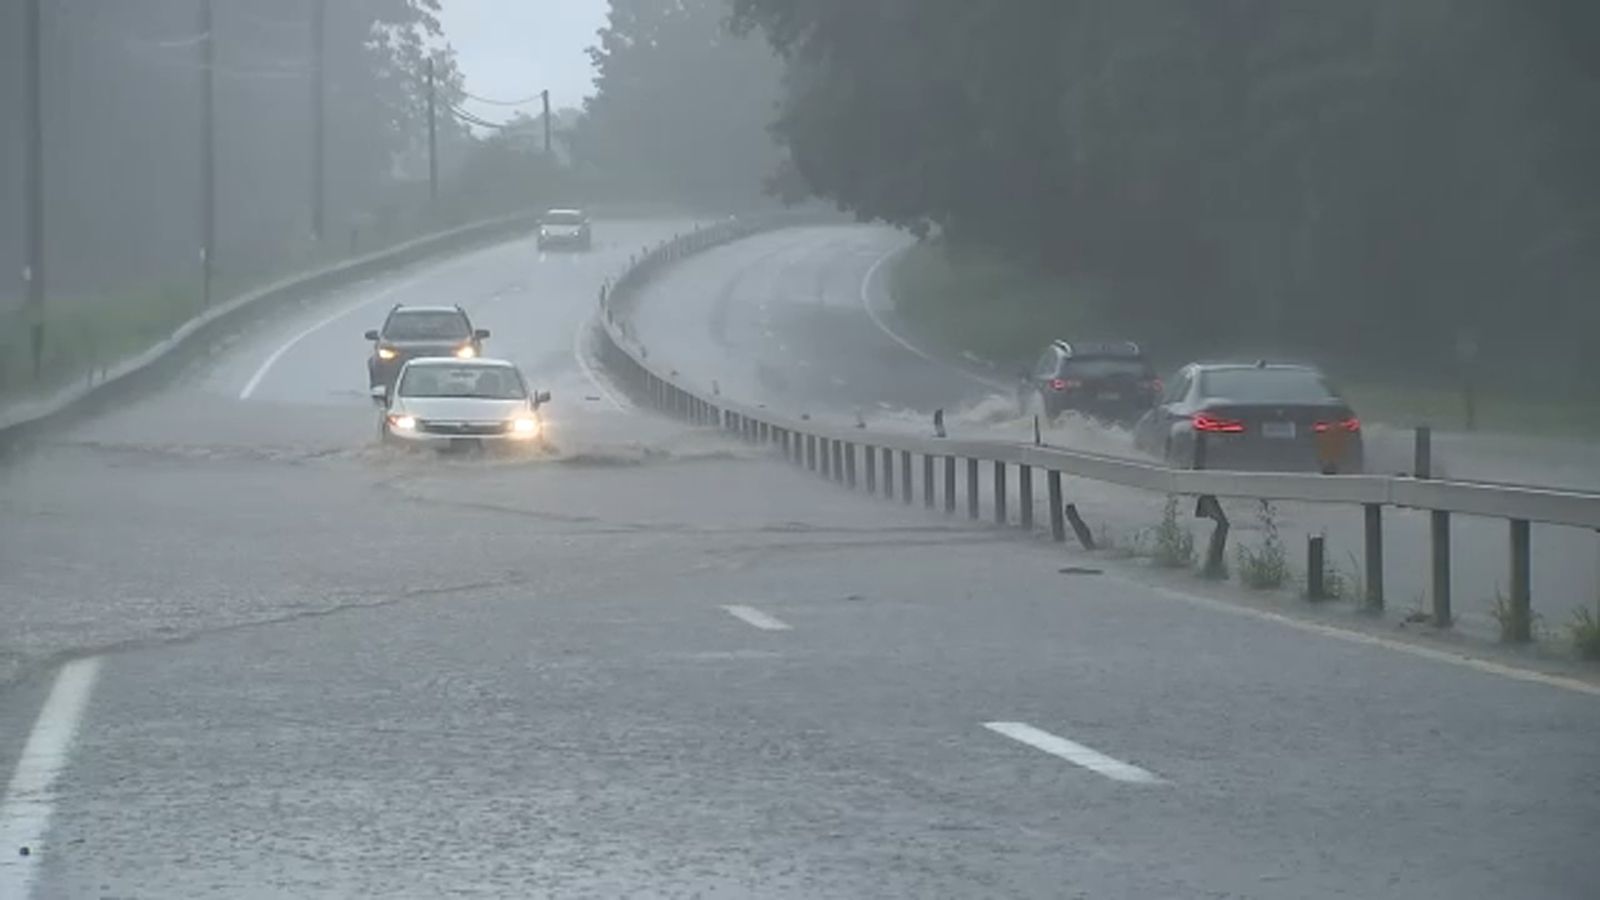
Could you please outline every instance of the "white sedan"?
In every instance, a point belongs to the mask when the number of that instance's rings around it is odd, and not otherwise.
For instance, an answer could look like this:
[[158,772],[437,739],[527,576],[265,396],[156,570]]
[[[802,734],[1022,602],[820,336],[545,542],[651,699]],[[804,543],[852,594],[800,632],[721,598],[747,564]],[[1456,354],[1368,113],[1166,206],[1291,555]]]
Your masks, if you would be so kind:
[[543,443],[546,429],[539,409],[551,399],[547,392],[530,392],[520,371],[510,362],[492,359],[460,360],[445,358],[416,358],[404,364],[391,391],[380,386],[373,389],[373,399],[383,407],[379,422],[380,439],[389,444],[451,448]]

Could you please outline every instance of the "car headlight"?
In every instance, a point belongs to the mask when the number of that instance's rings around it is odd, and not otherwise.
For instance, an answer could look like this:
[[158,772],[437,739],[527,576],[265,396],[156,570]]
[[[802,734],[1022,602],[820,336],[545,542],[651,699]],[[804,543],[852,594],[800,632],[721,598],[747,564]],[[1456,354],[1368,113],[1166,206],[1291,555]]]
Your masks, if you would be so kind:
[[388,418],[390,424],[394,429],[402,431],[412,431],[416,429],[417,425],[417,421],[413,416],[407,415],[395,415]]
[[390,361],[395,359],[398,354],[394,349],[386,347],[378,348],[377,355],[380,360]]
[[477,355],[477,349],[470,345],[465,345],[456,350],[454,355],[458,358],[463,359],[474,359]]
[[540,423],[537,419],[529,417],[522,417],[513,420],[512,427],[512,433],[517,436],[522,437],[531,437],[537,435],[540,430]]

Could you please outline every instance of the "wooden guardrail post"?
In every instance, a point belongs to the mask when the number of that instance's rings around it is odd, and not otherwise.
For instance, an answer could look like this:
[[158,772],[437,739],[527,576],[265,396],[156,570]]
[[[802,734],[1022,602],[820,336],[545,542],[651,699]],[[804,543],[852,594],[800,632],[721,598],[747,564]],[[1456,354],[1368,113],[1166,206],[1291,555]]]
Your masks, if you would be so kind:
[[1310,535],[1307,539],[1307,598],[1314,601],[1319,601],[1327,598],[1325,579],[1325,538],[1320,535]]
[[995,524],[1004,525],[1008,523],[1008,509],[1007,470],[1005,462],[996,460],[993,464],[993,491],[994,497],[993,506]]
[[971,457],[967,462],[967,495],[968,517],[973,520],[978,519],[980,514],[979,493],[979,460]]
[[1450,512],[1443,510],[1434,510],[1430,512],[1431,552],[1431,576],[1433,625],[1440,628],[1449,627],[1452,623]]
[[935,457],[930,454],[923,454],[923,483],[924,505],[926,509],[934,509],[936,504],[935,489]]
[[865,490],[869,495],[877,493],[877,467],[876,448],[869,444],[863,446],[863,463],[865,475]]
[[1080,544],[1084,550],[1091,551],[1097,549],[1091,530],[1080,514],[1075,504],[1067,503],[1064,508],[1065,516]]
[[1197,498],[1196,516],[1211,519],[1215,524],[1208,545],[1202,573],[1207,578],[1220,579],[1226,576],[1225,552],[1227,539],[1230,529],[1230,523],[1221,505],[1214,496],[1207,495]]
[[894,481],[894,458],[892,449],[886,447],[881,449],[882,477],[882,484],[883,496],[887,499],[893,500],[895,494]]
[[1511,620],[1506,636],[1511,642],[1526,642],[1532,639],[1531,619],[1531,537],[1529,520],[1513,519],[1510,523],[1510,610]]
[[914,500],[912,453],[908,450],[902,450],[900,462],[901,472],[901,497],[904,504],[909,505],[913,504]]
[[1368,611],[1381,612],[1385,605],[1384,580],[1384,553],[1382,519],[1382,508],[1379,503],[1364,504],[1365,601]]
[[952,515],[956,512],[957,502],[956,496],[957,488],[957,465],[955,456],[944,456],[944,485],[945,511],[947,515]]
[[1019,466],[1018,478],[1019,488],[1019,503],[1020,527],[1025,530],[1032,531],[1034,523],[1033,470],[1031,466],[1024,464]]
[[836,440],[832,442],[832,470],[835,482],[843,484],[845,480],[844,465],[844,442]]
[[1065,528],[1063,502],[1062,473],[1053,469],[1047,472],[1047,488],[1051,534],[1053,540],[1057,542],[1065,542]]
[[857,445],[847,442],[844,446],[846,486],[853,490],[857,487]]
[[808,470],[813,472],[817,470],[817,439],[815,435],[808,434],[806,437],[806,447],[805,451],[806,459],[806,466]]
[[830,444],[832,443],[826,436],[819,439],[819,473],[825,480],[830,478]]

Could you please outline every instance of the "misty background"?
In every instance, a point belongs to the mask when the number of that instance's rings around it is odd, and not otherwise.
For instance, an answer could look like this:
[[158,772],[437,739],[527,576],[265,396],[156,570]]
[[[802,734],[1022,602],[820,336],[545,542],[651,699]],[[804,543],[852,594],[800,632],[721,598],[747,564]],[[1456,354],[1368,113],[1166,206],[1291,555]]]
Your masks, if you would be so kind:
[[[1250,0],[1115,2],[1108,0],[593,0],[336,0],[327,5],[327,232],[311,233],[312,0],[215,0],[215,67],[201,64],[200,0],[46,0],[43,33],[48,373],[71,375],[89,355],[161,337],[198,308],[201,80],[213,76],[216,93],[218,286],[225,290],[457,222],[554,203],[727,212],[816,197],[929,237],[930,269],[972,287],[958,302],[998,356],[1073,324],[1153,340],[1175,354],[1211,355],[1246,348],[1310,355],[1382,377],[1449,383],[1467,367],[1509,390],[1595,398],[1600,390],[1592,349],[1600,317],[1600,6],[1586,0]],[[17,124],[0,144],[0,359],[13,359],[23,327],[23,132]],[[0,106],[8,123],[23,122],[23,4],[0,7]],[[439,201],[428,199],[426,61],[436,65]],[[546,89],[555,100],[554,153],[545,156],[539,104],[496,105]],[[25,379],[11,362],[0,368],[0,391]]]

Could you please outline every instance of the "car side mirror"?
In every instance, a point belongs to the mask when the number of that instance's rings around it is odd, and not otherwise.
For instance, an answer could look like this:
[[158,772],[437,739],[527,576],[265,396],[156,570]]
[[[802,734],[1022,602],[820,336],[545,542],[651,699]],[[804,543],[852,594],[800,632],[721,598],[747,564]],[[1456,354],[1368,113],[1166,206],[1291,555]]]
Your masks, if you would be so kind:
[[389,391],[386,385],[379,385],[371,386],[370,395],[374,405],[387,406],[389,401]]
[[364,336],[367,341],[377,341],[379,338],[379,332],[376,330],[367,330]]
[[482,340],[487,339],[491,336],[491,332],[487,329],[478,329],[474,331],[474,338],[477,340]]
[[534,405],[536,408],[550,402],[551,398],[551,393],[547,391],[536,392],[533,399]]

